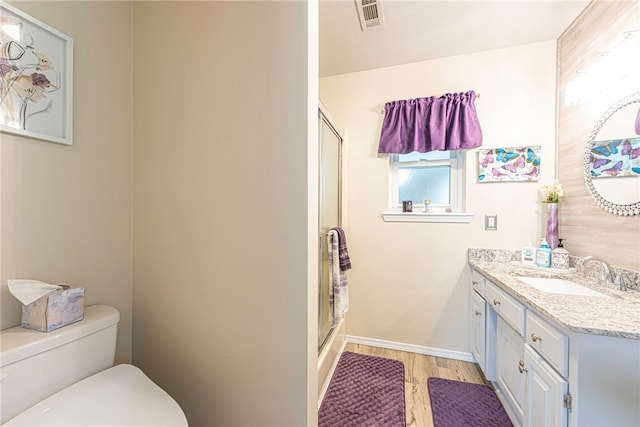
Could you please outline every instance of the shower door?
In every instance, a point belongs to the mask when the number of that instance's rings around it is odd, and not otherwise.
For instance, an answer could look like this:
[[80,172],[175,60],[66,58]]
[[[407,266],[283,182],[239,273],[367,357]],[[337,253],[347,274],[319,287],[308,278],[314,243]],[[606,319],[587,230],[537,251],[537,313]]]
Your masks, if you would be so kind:
[[342,139],[323,111],[319,108],[319,245],[319,269],[318,346],[319,352],[332,330],[329,300],[329,271],[327,241],[327,233],[332,227],[341,226],[341,171]]

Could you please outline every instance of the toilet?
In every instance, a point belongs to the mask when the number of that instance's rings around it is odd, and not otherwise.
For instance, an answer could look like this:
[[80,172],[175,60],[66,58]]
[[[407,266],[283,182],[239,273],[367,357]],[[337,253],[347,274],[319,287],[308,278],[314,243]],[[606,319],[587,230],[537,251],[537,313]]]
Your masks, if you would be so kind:
[[188,426],[186,418],[180,407],[167,393],[154,383],[137,367],[127,364],[113,366],[114,361],[119,313],[116,309],[105,305],[86,306],[83,320],[49,333],[16,327],[0,331],[0,424],[4,426]]

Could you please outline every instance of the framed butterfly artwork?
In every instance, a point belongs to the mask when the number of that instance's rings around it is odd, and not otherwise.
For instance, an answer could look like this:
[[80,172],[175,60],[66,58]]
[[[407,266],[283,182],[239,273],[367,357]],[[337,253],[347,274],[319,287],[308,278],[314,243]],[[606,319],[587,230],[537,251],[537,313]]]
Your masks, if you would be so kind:
[[640,137],[635,138],[619,139],[603,141],[595,141],[591,149],[590,158],[589,171],[592,178],[605,178],[631,176],[640,176]]
[[489,182],[537,181],[539,179],[541,160],[540,158],[541,146],[525,146],[521,147],[481,149],[478,152],[478,183]]

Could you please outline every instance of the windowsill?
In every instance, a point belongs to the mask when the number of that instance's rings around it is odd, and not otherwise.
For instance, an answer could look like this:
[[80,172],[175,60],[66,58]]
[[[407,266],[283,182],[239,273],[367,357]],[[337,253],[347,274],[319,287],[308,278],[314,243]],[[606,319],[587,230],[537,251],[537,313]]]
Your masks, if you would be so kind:
[[383,212],[382,216],[385,222],[425,222],[448,223],[470,223],[473,217],[473,213],[448,213],[442,212],[438,213],[434,212],[425,213],[419,212]]

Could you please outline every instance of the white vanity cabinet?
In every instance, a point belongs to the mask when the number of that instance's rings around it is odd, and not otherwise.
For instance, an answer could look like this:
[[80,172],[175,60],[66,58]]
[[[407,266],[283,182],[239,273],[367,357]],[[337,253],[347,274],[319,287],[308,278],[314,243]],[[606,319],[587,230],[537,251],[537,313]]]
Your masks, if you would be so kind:
[[472,344],[472,351],[487,379],[491,382],[515,426],[571,427],[594,426],[640,426],[640,340],[616,337],[614,331],[606,335],[588,332],[575,332],[559,325],[554,319],[543,314],[545,306],[532,306],[526,296],[522,296],[516,291],[507,293],[508,285],[500,282],[500,286],[472,269]]
[[[568,374],[568,337],[554,326],[532,311],[523,303],[490,281],[474,271],[472,282],[480,283],[484,278],[484,301],[477,291],[478,286],[472,283],[472,294],[474,313],[474,326],[472,344],[476,358],[486,376],[493,384],[507,412],[516,426],[546,427],[557,426],[567,427],[568,418],[565,403],[569,404],[568,383],[565,378]],[[482,302],[486,305],[484,333],[478,331],[479,325],[475,315],[475,308],[482,306]],[[484,362],[480,363],[481,358],[476,355],[477,335],[485,338]]]
[[527,308],[524,304],[478,273],[473,271],[472,278],[472,350],[475,357],[487,379],[492,382],[507,412],[516,426],[559,426],[566,427],[568,418],[565,406],[565,395],[568,404],[568,383],[556,370],[566,377],[568,373],[568,337],[544,319]]

